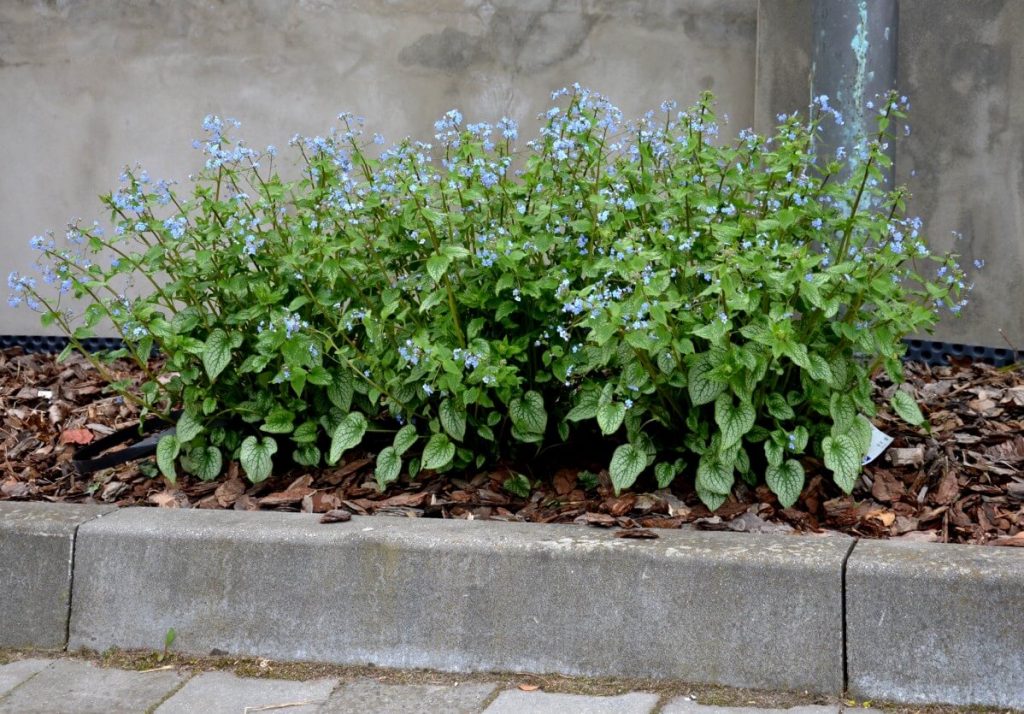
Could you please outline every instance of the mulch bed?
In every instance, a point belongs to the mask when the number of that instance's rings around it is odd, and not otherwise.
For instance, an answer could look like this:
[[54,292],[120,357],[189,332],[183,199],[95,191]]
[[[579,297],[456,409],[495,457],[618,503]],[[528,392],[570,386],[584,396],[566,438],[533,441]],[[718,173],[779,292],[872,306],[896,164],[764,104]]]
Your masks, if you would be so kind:
[[[461,477],[421,474],[415,482],[397,482],[381,495],[373,482],[374,454],[357,454],[332,469],[298,469],[255,485],[244,480],[233,462],[226,477],[210,484],[184,475],[173,486],[158,475],[150,458],[80,477],[69,464],[75,449],[122,428],[137,425],[138,410],[106,392],[104,379],[78,354],[58,365],[53,355],[24,353],[19,347],[0,351],[0,444],[3,451],[0,499],[168,507],[331,512],[326,521],[342,519],[347,513],[565,523],[616,528],[622,537],[656,537],[658,528],[690,528],[760,532],[842,532],[862,537],[1017,546],[1024,546],[1024,364],[1005,369],[963,361],[941,367],[907,364],[907,378],[933,427],[930,435],[908,426],[883,408],[873,422],[895,440],[882,456],[867,467],[852,495],[844,495],[832,484],[820,461],[803,459],[810,478],[796,506],[784,510],[764,486],[752,490],[740,485],[731,499],[712,515],[697,499],[690,479],[682,478],[668,490],[644,492],[642,479],[637,491],[614,496],[601,464],[580,463],[531,476],[542,481],[529,498],[516,497],[501,486],[513,471],[508,466]],[[874,384],[878,403],[887,404],[894,386],[880,379]],[[115,365],[116,378],[139,378],[127,364]],[[586,489],[588,472],[595,476],[597,485]]]

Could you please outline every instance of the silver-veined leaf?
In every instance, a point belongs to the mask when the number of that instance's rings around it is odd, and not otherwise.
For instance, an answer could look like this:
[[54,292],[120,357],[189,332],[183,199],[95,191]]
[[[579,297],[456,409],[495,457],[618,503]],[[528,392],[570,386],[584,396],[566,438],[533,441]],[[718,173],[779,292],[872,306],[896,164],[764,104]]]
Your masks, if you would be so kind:
[[631,444],[623,444],[618,447],[613,455],[609,470],[610,478],[616,493],[633,485],[636,479],[647,465],[647,453]]
[[375,472],[374,476],[380,490],[384,491],[388,484],[396,480],[400,474],[402,462],[400,456],[394,447],[390,446],[382,449],[377,458]]
[[791,507],[797,500],[803,488],[805,477],[804,469],[798,461],[790,459],[779,465],[769,465],[766,471],[766,483],[772,491],[778,498],[781,505],[786,508]]
[[241,444],[239,460],[250,481],[254,483],[260,482],[269,477],[272,471],[272,456],[277,450],[277,443],[272,437],[266,436],[259,440],[254,436],[248,436]]
[[343,453],[347,450],[355,447],[360,443],[366,431],[368,425],[365,416],[359,412],[351,412],[342,419],[332,432],[328,459],[329,463],[336,463]]

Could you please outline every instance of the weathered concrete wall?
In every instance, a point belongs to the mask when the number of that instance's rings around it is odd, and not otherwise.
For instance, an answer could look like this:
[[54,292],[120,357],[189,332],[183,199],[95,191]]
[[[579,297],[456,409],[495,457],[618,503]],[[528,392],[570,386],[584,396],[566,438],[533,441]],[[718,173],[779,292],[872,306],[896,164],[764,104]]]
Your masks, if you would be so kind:
[[[946,320],[937,333],[943,340],[1006,347],[1000,328],[1013,345],[1024,350],[1024,125],[1024,3],[1017,0],[901,0],[898,85],[912,100],[910,136],[896,145],[896,181],[909,185],[914,197],[907,209],[921,215],[934,244],[961,253],[969,266],[978,258],[987,263],[975,276],[975,289],[961,321]],[[953,240],[953,230],[962,235],[962,240]]]
[[[429,140],[433,121],[451,107],[459,107],[469,119],[494,121],[505,113],[525,124],[547,106],[548,92],[576,81],[605,93],[632,115],[672,98],[688,105],[707,87],[715,91],[737,130],[752,123],[757,0],[257,0],[238,2],[195,0],[5,0],[0,3],[0,143],[4,148],[4,165],[0,173],[0,239],[6,271],[31,265],[28,238],[47,229],[60,229],[70,217],[103,218],[96,196],[115,186],[122,165],[141,161],[153,177],[183,179],[202,163],[190,145],[206,112],[240,118],[249,145],[284,144],[293,133],[325,132],[341,109],[367,117],[367,126],[393,140],[408,135]],[[0,334],[41,333],[35,314],[10,308],[0,302]]]
[[[945,319],[937,329],[934,338],[950,342],[1007,347],[1007,341],[1024,350],[1024,222],[1024,2],[1016,0],[900,0],[897,87],[911,99],[911,135],[896,142],[895,173],[897,184],[907,184],[913,195],[907,210],[922,217],[929,240],[936,249],[958,251],[974,276],[975,289],[961,319]],[[759,0],[755,126],[760,132],[771,128],[777,113],[807,106],[810,95],[808,79],[812,71],[811,0]],[[973,270],[974,260],[987,261],[982,271]],[[964,237],[954,241],[953,231]]]
[[[0,1],[0,140],[6,161],[0,175],[0,242],[7,270],[29,266],[28,237],[75,217],[102,218],[96,195],[112,187],[123,164],[139,161],[156,177],[183,179],[200,164],[190,145],[206,112],[239,117],[250,145],[283,144],[293,132],[325,132],[340,109],[356,112],[390,139],[408,135],[429,138],[433,120],[455,105],[471,118],[493,120],[507,113],[525,124],[546,106],[549,90],[577,81],[608,94],[632,115],[672,98],[688,104],[704,88],[715,90],[734,127],[770,128],[777,112],[806,107],[810,95],[812,0],[260,0],[215,4],[201,0],[37,0]],[[915,193],[909,210],[922,216],[933,245],[986,261],[963,319],[943,321],[935,336],[946,341],[1005,346],[1003,337],[1024,348],[1024,203],[1024,2],[1016,0],[900,0],[898,87],[912,98],[912,134],[897,148],[895,176]],[[0,333],[41,333],[35,314],[0,303]]]

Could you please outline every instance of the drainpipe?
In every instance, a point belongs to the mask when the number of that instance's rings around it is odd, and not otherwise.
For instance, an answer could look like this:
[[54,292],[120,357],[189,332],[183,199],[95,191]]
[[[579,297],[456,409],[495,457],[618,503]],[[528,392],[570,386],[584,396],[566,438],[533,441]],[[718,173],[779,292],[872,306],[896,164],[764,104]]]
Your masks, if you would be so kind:
[[[812,96],[828,95],[832,106],[841,112],[845,124],[839,125],[829,119],[824,120],[818,152],[822,156],[833,156],[840,145],[852,156],[857,137],[873,134],[878,130],[874,120],[879,104],[878,98],[895,88],[897,63],[898,0],[813,0],[813,15]],[[885,172],[888,187],[893,187],[893,168]],[[894,146],[891,141],[887,153],[893,159]],[[868,102],[874,102],[875,110],[867,108]]]

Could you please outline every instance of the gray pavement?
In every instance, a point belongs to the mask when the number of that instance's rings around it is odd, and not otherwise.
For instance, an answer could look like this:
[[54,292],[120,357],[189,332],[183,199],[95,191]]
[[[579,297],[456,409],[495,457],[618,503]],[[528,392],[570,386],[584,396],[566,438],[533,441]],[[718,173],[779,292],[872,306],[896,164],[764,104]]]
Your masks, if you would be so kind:
[[[704,706],[687,697],[662,697],[652,692],[634,692],[612,696],[597,696],[521,690],[491,683],[469,682],[454,684],[384,684],[369,678],[348,682],[327,678],[307,681],[243,678],[221,671],[195,673],[181,672],[169,666],[145,671],[132,671],[101,667],[87,661],[68,659],[24,659],[0,666],[0,714],[255,714],[262,711],[284,714],[421,714],[695,714],[843,714],[841,705],[795,707],[788,709]],[[863,714],[882,714],[876,709],[848,708]]]

